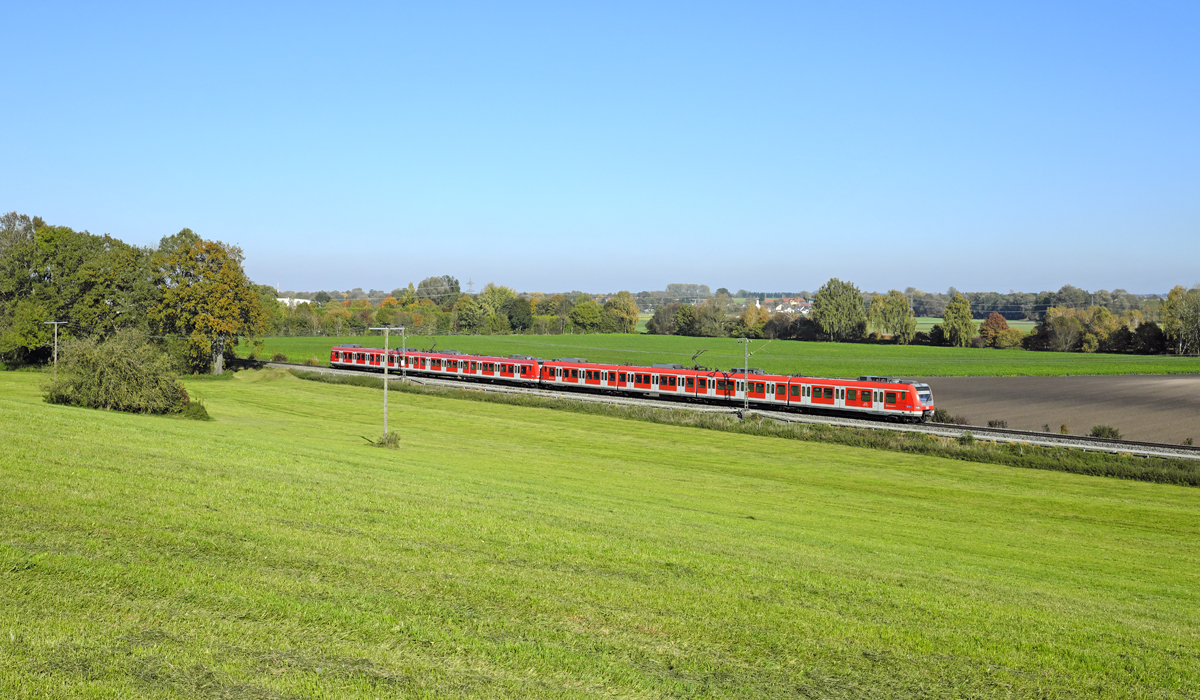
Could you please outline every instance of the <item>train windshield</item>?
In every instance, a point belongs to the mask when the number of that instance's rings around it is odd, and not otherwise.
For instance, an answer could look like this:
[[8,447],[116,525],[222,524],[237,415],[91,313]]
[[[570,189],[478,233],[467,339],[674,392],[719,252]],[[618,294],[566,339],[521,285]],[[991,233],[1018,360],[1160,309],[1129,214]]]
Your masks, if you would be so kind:
[[928,405],[932,403],[932,395],[930,387],[927,385],[919,384],[914,386],[922,405]]

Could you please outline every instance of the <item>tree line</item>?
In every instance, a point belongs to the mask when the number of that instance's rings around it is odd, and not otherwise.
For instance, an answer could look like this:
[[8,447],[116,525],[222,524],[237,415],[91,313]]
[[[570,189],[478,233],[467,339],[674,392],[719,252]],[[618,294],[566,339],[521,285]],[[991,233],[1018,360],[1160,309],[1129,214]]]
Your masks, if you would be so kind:
[[[1151,307],[1133,305],[1134,296],[1121,293],[1086,293],[1073,287],[1064,287],[1055,298],[1064,301],[1064,306],[1049,306],[1039,312],[1039,322],[1030,333],[1010,327],[1004,314],[993,309],[985,314],[974,308],[969,295],[955,291],[938,311],[943,320],[926,332],[917,332],[918,305],[911,291],[890,290],[887,294],[863,294],[854,284],[832,278],[812,296],[812,307],[809,316],[770,315],[765,309],[750,303],[739,313],[729,313],[732,299],[721,294],[698,305],[668,304],[657,309],[647,325],[648,332],[662,334],[764,338],[846,342],[880,342],[1002,349],[1016,347],[1032,350],[1155,354],[1170,351],[1181,355],[1200,352],[1200,289],[1174,288],[1164,300],[1155,300]],[[1099,298],[1110,306],[1077,304],[1084,298]]]
[[405,326],[415,333],[517,334],[604,333],[632,333],[638,324],[638,307],[632,293],[621,291],[600,302],[583,292],[550,295],[538,294],[519,294],[510,287],[489,283],[479,294],[462,293],[455,279],[447,275],[427,278],[419,284],[397,289],[382,299],[360,299],[336,301],[318,292],[311,302],[300,302],[290,307],[274,304],[267,320],[267,333],[281,335],[363,335],[372,327],[382,325]]
[[238,247],[205,239],[188,229],[162,239],[156,248],[133,246],[107,235],[99,236],[12,212],[0,218],[0,360],[14,364],[43,362],[50,357],[53,329],[46,321],[62,321],[60,341],[111,336],[121,331],[137,331],[168,349],[181,371],[220,371],[230,346],[239,336],[261,330],[264,313],[260,290],[247,279],[242,267],[243,253]]

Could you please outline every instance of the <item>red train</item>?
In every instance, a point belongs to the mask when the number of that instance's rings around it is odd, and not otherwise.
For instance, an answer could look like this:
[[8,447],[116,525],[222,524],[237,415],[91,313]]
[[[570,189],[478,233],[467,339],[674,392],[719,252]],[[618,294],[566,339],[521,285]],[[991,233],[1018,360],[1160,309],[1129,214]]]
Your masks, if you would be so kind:
[[[457,351],[423,352],[409,348],[388,351],[388,372],[405,371],[419,375],[509,383],[519,385],[570,388],[633,396],[672,397],[741,406],[748,396],[749,405],[759,408],[828,411],[915,422],[929,420],[935,410],[930,386],[889,377],[864,376],[854,380],[766,374],[757,369],[725,371],[687,368],[677,364],[655,364],[649,367],[589,363],[585,358],[561,358],[551,361],[526,355],[501,357],[467,355]],[[384,350],[344,344],[331,349],[330,366],[375,371],[383,370]]]

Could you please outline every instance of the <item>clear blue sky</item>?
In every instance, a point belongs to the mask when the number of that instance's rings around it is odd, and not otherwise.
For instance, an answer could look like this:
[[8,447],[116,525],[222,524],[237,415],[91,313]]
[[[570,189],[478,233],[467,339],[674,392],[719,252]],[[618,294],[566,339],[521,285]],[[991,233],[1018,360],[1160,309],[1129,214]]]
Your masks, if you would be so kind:
[[659,289],[673,281],[769,291],[815,289],[832,275],[867,289],[1040,290],[1076,286],[1150,292],[1200,281],[1200,3],[1192,2],[820,3],[478,3],[232,4],[5,3],[0,207],[147,246],[183,227],[244,247],[252,278],[288,289],[393,288],[435,273],[507,284],[524,291]]

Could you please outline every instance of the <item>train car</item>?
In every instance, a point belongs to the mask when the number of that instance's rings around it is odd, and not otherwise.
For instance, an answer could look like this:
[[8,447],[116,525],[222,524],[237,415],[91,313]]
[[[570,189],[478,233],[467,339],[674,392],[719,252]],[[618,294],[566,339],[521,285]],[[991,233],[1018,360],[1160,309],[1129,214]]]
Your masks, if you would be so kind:
[[[683,399],[736,406],[856,415],[913,422],[930,420],[935,408],[929,385],[891,377],[863,376],[854,380],[766,374],[762,369],[732,369],[727,372],[668,364],[654,364],[648,367],[591,363],[585,358],[560,358],[548,361],[528,355],[492,356],[467,355],[458,351],[430,352],[401,347],[387,352],[388,371],[404,370],[421,375],[611,393],[620,395]],[[385,351],[348,344],[331,348],[330,364],[334,367],[382,372]]]
[[[459,351],[430,352],[407,348],[388,350],[388,372],[405,370],[420,375],[464,379],[493,380],[519,384],[538,385],[540,360],[524,354],[502,357],[467,355]],[[349,344],[331,348],[330,363],[332,367],[373,371],[383,371],[384,353],[382,349],[368,348]]]

